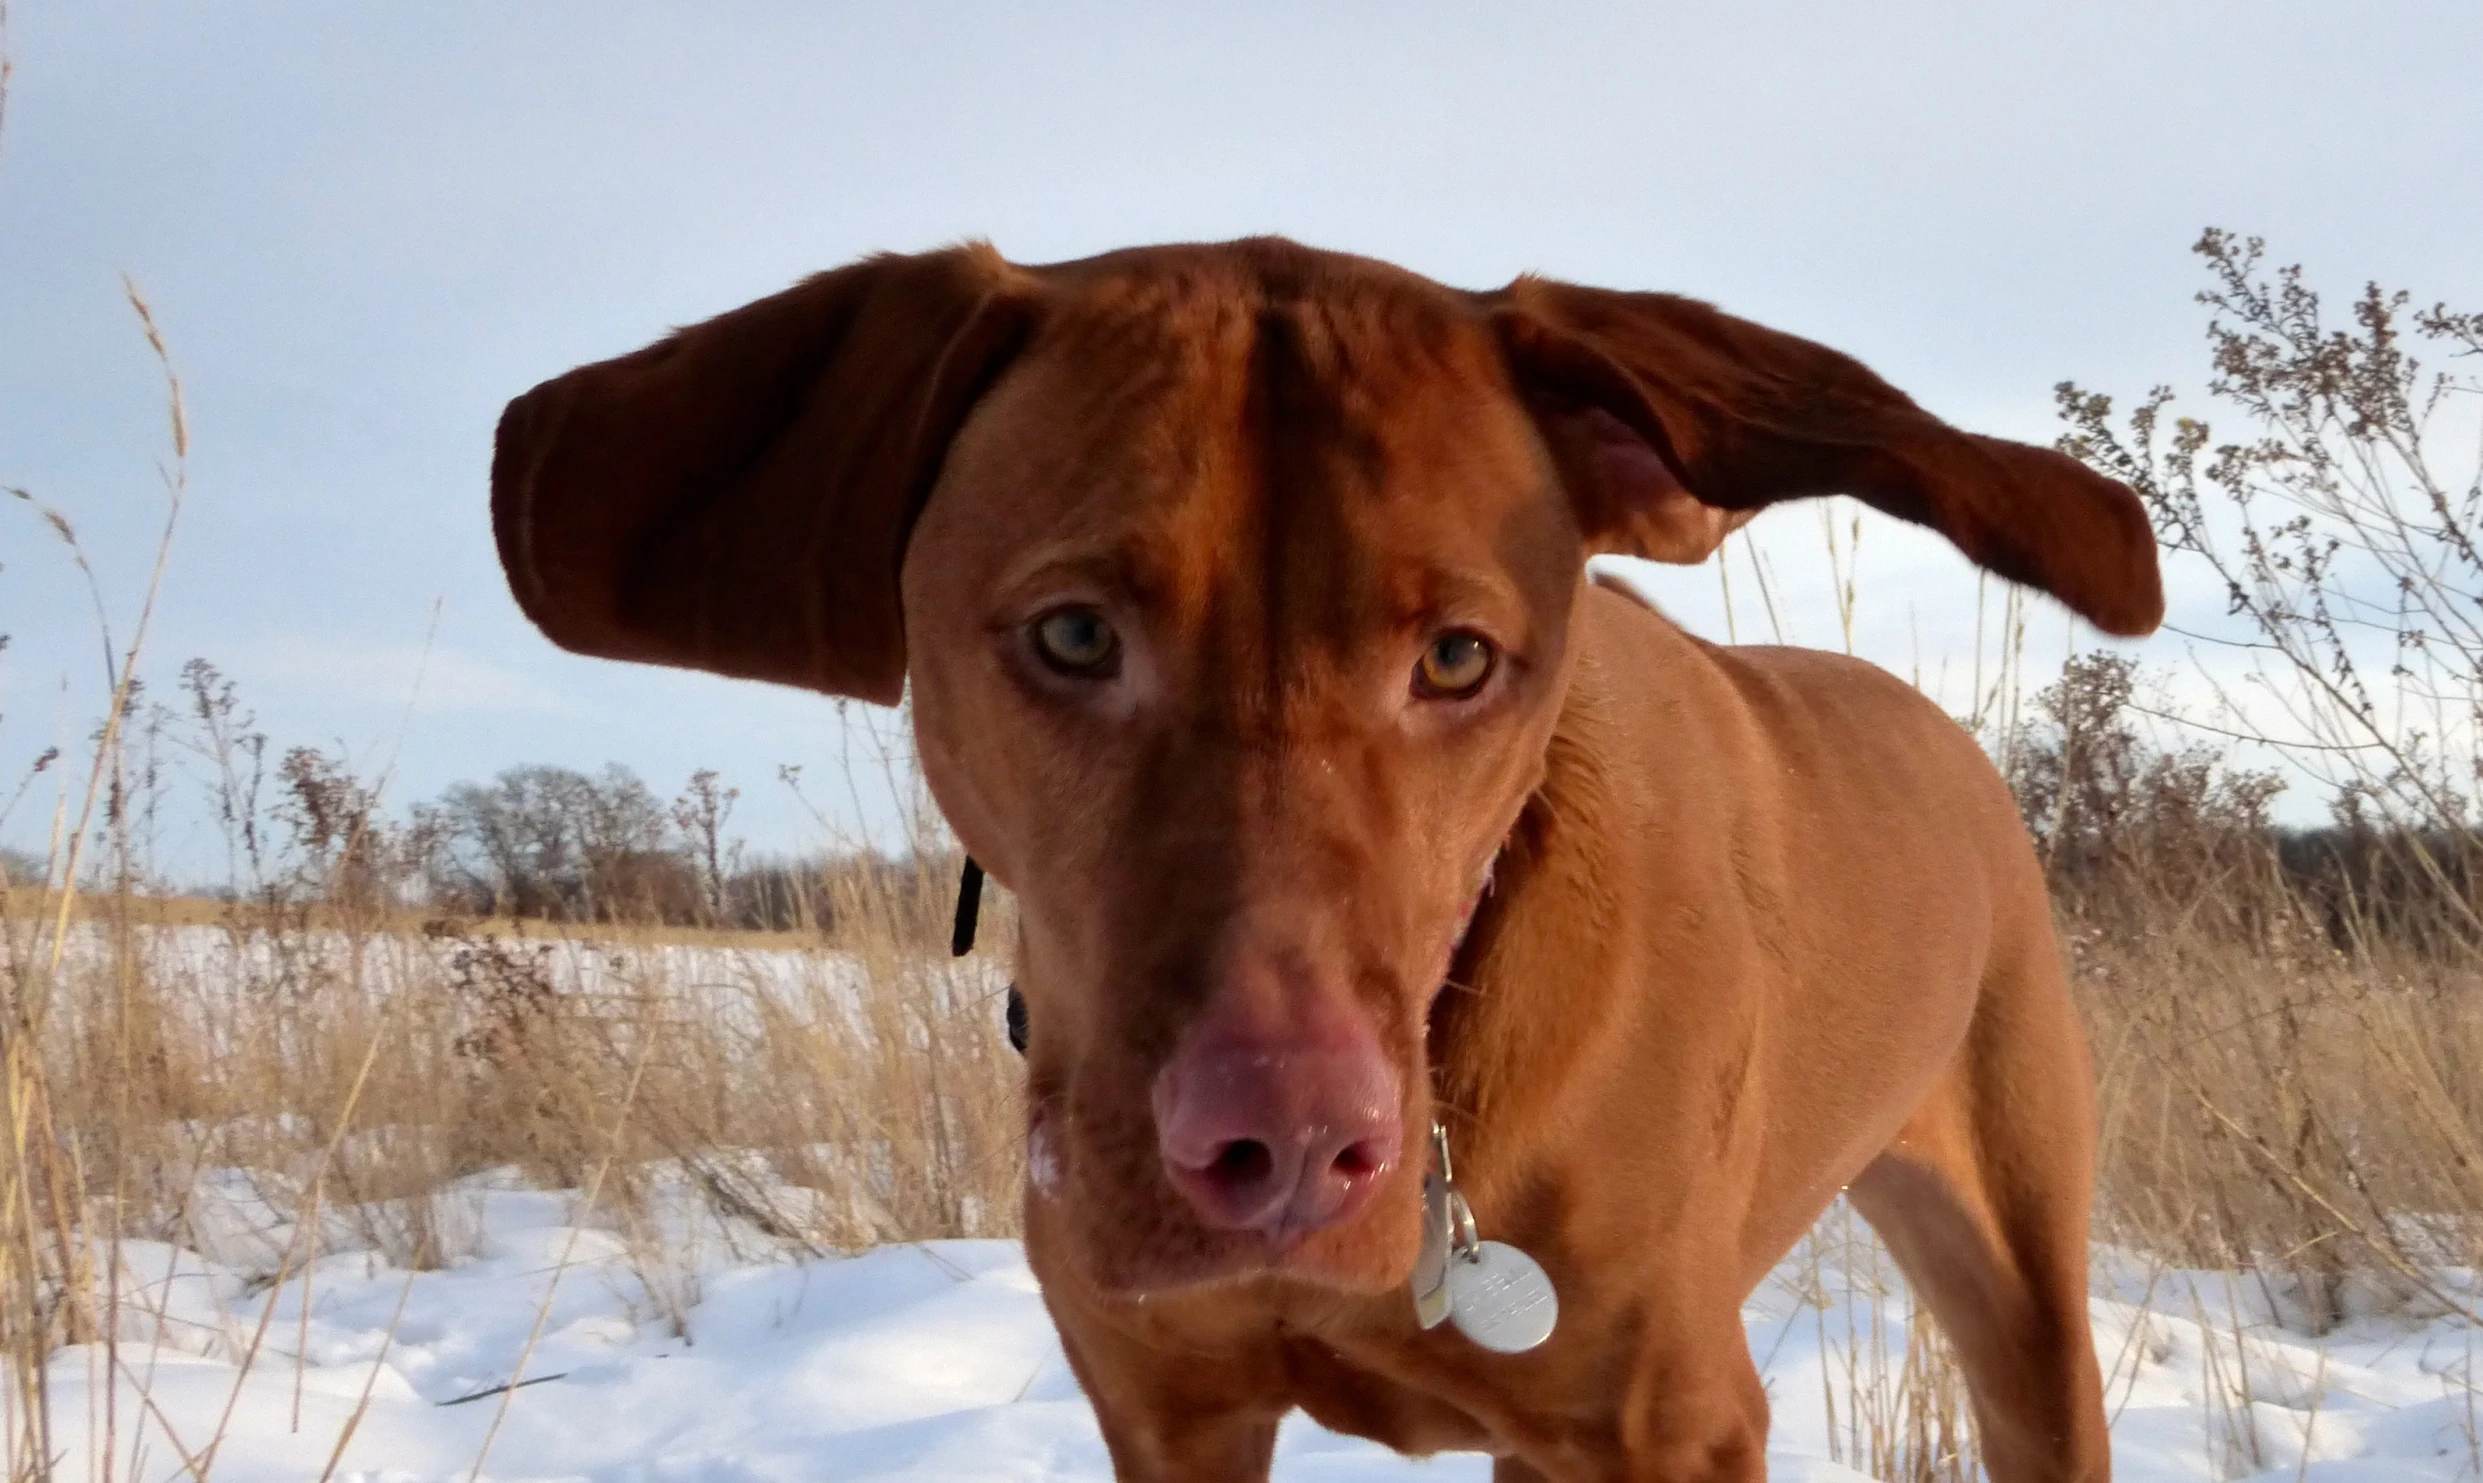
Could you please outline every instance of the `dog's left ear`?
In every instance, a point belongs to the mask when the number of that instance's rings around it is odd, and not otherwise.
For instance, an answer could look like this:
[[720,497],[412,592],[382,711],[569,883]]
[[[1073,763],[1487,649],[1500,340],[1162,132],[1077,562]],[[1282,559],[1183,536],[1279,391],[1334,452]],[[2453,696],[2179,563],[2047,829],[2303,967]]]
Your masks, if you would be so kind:
[[2154,536],[2143,506],[2131,491],[2060,452],[1963,432],[1939,421],[1849,356],[1673,295],[1609,291],[1523,277],[1504,291],[1482,297],[1518,383],[1570,488],[1589,542],[1597,549],[1670,561],[1698,561],[1761,509],[1784,500],[1841,493],[1941,533],[1979,566],[2051,593],[2107,633],[2135,636],[2154,630],[2164,612]]

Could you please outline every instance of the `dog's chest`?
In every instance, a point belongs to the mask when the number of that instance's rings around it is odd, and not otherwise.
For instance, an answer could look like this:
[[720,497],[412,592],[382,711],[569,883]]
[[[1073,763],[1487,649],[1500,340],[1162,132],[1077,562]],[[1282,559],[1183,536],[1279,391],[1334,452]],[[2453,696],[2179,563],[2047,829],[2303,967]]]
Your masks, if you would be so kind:
[[1499,1451],[1499,1439],[1482,1420],[1408,1377],[1426,1367],[1411,1347],[1391,1344],[1355,1345],[1350,1351],[1318,1338],[1296,1337],[1283,1340],[1284,1367],[1291,1385],[1290,1400],[1327,1429],[1372,1440],[1401,1453],[1424,1455],[1448,1451]]

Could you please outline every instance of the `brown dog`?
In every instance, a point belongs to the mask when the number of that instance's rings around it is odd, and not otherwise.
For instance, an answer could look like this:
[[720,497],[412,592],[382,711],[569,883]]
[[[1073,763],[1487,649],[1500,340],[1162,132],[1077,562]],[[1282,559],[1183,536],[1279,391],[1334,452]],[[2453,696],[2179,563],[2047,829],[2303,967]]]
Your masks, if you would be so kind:
[[[1407,1451],[1488,1449],[1502,1479],[1759,1479],[1768,1418],[1737,1308],[1841,1188],[1887,1238],[1959,1349],[1995,1479],[2103,1479],[2108,1449],[2085,1308],[2092,1090],[2036,863],[2004,787],[1974,742],[1932,704],[1870,665],[1793,649],[1717,649],[1581,575],[1592,551],[1694,562],[1766,504],[1841,491],[1941,532],[1987,569],[2049,591],[2110,633],[2145,633],[2162,611],[2152,537],[2134,496],[2059,454],[1953,431],[1846,357],[1682,299],[1523,279],[1496,293],[1461,293],[1379,263],[1259,239],[1018,268],[982,246],[865,261],[535,389],[508,410],[493,472],[499,548],[521,605],[557,643],[589,654],[702,668],[893,704],[910,679],[922,766],[959,838],[1021,902],[1018,979],[1030,1004],[1028,1252],[1123,1479],[1261,1479],[1288,1409]],[[1504,1355],[1417,1320],[1410,1295],[1437,1119],[1482,1233],[1531,1254],[1558,1287],[1560,1324],[1541,1348]]]

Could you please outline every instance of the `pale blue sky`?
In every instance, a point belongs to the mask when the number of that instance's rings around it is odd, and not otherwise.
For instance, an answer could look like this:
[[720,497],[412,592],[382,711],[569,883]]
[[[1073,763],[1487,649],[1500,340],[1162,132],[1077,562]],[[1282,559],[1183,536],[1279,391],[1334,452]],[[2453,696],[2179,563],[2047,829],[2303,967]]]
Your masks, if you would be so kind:
[[[563,656],[520,620],[496,571],[484,502],[490,431],[502,402],[533,383],[862,253],[982,236],[1029,262],[1148,241],[1275,231],[1485,286],[1524,270],[1690,294],[1857,353],[1936,410],[1979,429],[2049,440],[2052,384],[2066,376],[2129,394],[2200,371],[2191,242],[2207,222],[2261,234],[2341,291],[2374,274],[2430,298],[2483,304],[2483,5],[2438,4],[1725,5],[1128,5],[162,4],[16,0],[14,86],[0,150],[0,484],[26,486],[76,519],[125,622],[152,527],[159,388],[118,290],[124,269],[150,294],[190,390],[193,491],[148,669],[163,684],[184,657],[207,655],[240,681],[278,742],[337,743],[376,760],[398,728],[435,602],[442,613],[395,789],[410,798],[515,761],[629,762],[661,790],[712,764],[748,791],[739,823],[761,845],[800,845],[810,832],[772,787],[776,764],[836,758],[835,714],[813,696]],[[81,735],[99,700],[91,621],[69,571],[24,511],[0,507],[0,778],[56,737]],[[1874,525],[1861,549],[1861,647],[1896,666],[1970,663],[1974,580],[1942,547]],[[1834,641],[1815,516],[1780,512],[1758,526],[1779,549],[1793,638]],[[1717,629],[1714,573],[1667,574],[1658,591],[1694,626]],[[2033,646],[2053,664],[2066,636],[2050,618]]]

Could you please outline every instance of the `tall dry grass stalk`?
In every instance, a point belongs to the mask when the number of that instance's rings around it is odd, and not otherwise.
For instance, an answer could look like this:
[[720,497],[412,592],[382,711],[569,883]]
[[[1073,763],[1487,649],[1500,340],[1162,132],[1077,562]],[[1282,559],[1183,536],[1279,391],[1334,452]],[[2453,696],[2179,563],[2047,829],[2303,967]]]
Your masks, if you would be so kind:
[[[125,294],[165,379],[171,455],[161,469],[166,501],[161,529],[129,644],[116,650],[91,566],[69,520],[22,488],[8,491],[50,526],[86,578],[102,628],[107,709],[82,787],[59,796],[45,874],[57,903],[26,932],[5,935],[5,976],[0,978],[0,1089],[5,1091],[8,1123],[7,1155],[0,1178],[0,1355],[10,1358],[4,1416],[14,1471],[16,1454],[50,1457],[50,1410],[42,1357],[51,1345],[109,1336],[108,1316],[94,1312],[90,1214],[97,1187],[90,1184],[88,1128],[63,1112],[58,1077],[43,1050],[67,1016],[64,977],[75,888],[99,806],[117,838],[127,839],[122,734],[187,487],[188,431],[181,385],[152,311],[134,284],[124,280]],[[118,1190],[105,1185],[113,1219],[119,1216]],[[0,920],[6,920],[8,884],[0,879]],[[0,33],[0,68],[6,68],[6,36]],[[54,759],[48,751],[34,765],[38,773]]]
[[[1969,1399],[1952,1352],[1885,1249],[1851,1207],[1840,1201],[1818,1222],[1771,1282],[1798,1305],[1793,1327],[1808,1327],[1820,1357],[1819,1398],[1829,1457],[1884,1483],[1968,1483],[1980,1476]],[[1764,1374],[1775,1356],[1758,1354]]]

